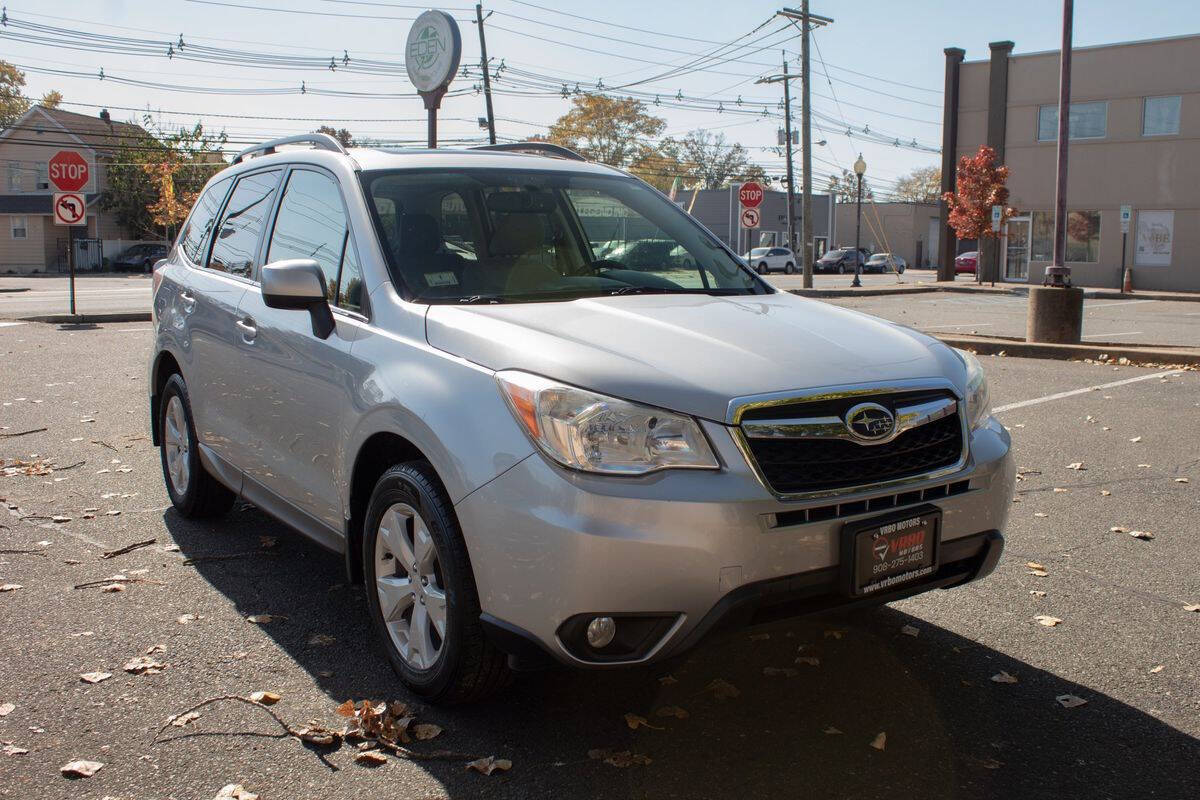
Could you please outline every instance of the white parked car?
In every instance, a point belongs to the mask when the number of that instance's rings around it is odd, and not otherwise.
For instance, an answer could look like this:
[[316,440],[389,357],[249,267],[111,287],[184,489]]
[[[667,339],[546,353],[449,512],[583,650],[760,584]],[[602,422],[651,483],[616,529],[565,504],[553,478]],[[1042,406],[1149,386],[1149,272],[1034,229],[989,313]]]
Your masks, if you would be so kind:
[[890,272],[903,273],[907,266],[906,261],[902,257],[894,255],[890,253],[875,253],[868,258],[863,267],[863,272],[876,272],[883,273]]
[[788,274],[793,274],[796,270],[797,259],[795,255],[788,247],[761,247],[754,248],[743,256],[746,263],[759,274],[766,274],[773,271],[782,271]]

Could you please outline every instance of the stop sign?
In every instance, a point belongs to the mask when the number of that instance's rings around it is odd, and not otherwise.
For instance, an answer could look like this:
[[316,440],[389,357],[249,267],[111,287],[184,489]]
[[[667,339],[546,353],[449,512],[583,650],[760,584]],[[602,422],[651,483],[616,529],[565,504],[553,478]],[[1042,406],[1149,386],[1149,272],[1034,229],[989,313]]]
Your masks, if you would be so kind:
[[757,208],[761,203],[764,196],[764,191],[761,185],[753,181],[748,181],[741,186],[739,192],[739,199],[742,206],[749,208]]
[[81,190],[89,181],[89,167],[87,161],[76,151],[59,151],[48,161],[48,175],[50,180],[59,191],[66,192],[75,192]]

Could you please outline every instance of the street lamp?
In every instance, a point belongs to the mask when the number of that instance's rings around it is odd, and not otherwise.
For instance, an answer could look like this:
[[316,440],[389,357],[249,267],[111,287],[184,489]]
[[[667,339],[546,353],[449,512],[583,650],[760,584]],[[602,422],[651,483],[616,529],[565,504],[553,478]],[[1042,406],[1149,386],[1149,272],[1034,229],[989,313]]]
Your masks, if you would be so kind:
[[857,178],[856,237],[855,242],[855,276],[851,287],[862,287],[860,278],[862,261],[860,247],[861,220],[862,186],[863,176],[866,170],[866,165],[861,152],[853,166]]

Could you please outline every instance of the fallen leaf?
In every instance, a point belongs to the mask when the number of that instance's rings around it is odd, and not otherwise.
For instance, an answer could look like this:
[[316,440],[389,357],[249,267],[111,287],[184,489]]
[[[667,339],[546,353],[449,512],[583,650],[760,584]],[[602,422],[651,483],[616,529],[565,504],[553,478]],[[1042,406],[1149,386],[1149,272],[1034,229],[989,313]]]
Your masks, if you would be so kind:
[[313,634],[308,640],[308,644],[314,646],[324,646],[336,642],[336,639],[332,636],[325,634],[317,633],[319,634]]
[[1158,665],[1153,667],[1148,670],[1149,673],[1155,674],[1159,673],[1164,670],[1165,666],[1163,665]]
[[258,800],[259,795],[247,790],[240,784],[228,784],[220,790],[213,800]]
[[293,734],[302,741],[323,746],[329,746],[341,741],[341,733],[311,723],[308,725],[294,730]]
[[0,718],[8,715],[17,708],[12,702],[7,702],[0,705]]
[[755,634],[751,634],[748,638],[752,641],[756,641],[767,640],[771,637],[769,633],[759,633]]
[[672,717],[680,719],[686,719],[690,717],[689,712],[679,706],[667,705],[660,708],[655,712],[657,716],[664,717]]
[[875,749],[882,751],[885,749],[887,736],[886,737],[886,732],[881,732],[870,742],[870,746]]
[[180,624],[187,624],[196,620],[200,618],[195,615],[189,613],[187,614],[183,614],[176,618],[176,622]]
[[1173,479],[1175,483],[1180,483],[1185,484],[1189,483],[1189,478],[1185,477],[1178,477]]
[[281,699],[281,695],[268,691],[254,691],[249,697],[250,700],[263,705],[272,705],[276,703]]
[[1141,463],[1137,465],[1140,468],[1150,468],[1152,464],[1145,463]]
[[603,759],[604,763],[620,768],[624,768],[634,765],[648,765],[652,762],[650,758],[642,754],[634,753],[630,751],[622,751],[614,752],[607,749],[593,749],[588,752],[589,758],[596,759]]
[[474,770],[485,775],[490,775],[496,771],[506,771],[512,768],[512,764],[511,760],[505,759],[499,759],[494,756],[490,756],[469,762],[465,767],[468,769]]
[[355,704],[353,700],[348,700],[336,707],[335,711],[338,715],[346,717],[351,717],[355,716]]
[[1072,708],[1084,705],[1087,701],[1077,696],[1070,694],[1064,694],[1058,696],[1055,698],[1058,703],[1065,708]]
[[371,767],[380,766],[387,763],[388,759],[386,755],[377,750],[366,750],[358,753],[354,758],[354,762]]
[[792,668],[778,668],[769,666],[763,668],[763,673],[765,676],[772,677],[780,676],[785,677],[794,677],[798,675],[798,671]]
[[1044,512],[1035,512],[1034,515],[1035,518],[1047,518],[1048,514]]
[[80,676],[81,680],[90,684],[97,684],[112,677],[112,673],[97,671],[81,674]]
[[835,727],[831,726],[827,726],[823,732],[828,735],[841,735],[843,732]]
[[1100,495],[1103,496],[1108,497],[1106,496],[1111,496],[1111,491],[1102,489],[1101,491],[1100,489]]
[[1087,470],[1083,462],[1074,462],[1067,465],[1067,469],[1078,471],[1082,471]]
[[1024,565],[1028,568],[1034,570],[1046,570],[1046,567],[1042,564],[1038,562],[1029,561]]
[[1191,612],[1200,612],[1200,604],[1192,604],[1190,605],[1185,605],[1183,608],[1184,611]]
[[421,723],[413,726],[412,730],[414,737],[418,740],[423,741],[432,739],[438,736],[443,730],[440,726],[430,723]]
[[200,717],[200,713],[196,711],[189,711],[174,718],[170,724],[173,726],[182,728],[191,722]]
[[1031,595],[1038,598],[1046,596],[1046,592],[1041,590],[1030,590]]
[[919,636],[920,631],[917,627],[910,625],[905,624],[900,630],[901,633],[908,636],[915,637]]
[[1018,682],[1018,678],[1002,670],[989,678],[992,682],[1004,684],[1014,684]]
[[247,621],[253,624],[257,624],[261,625],[268,624],[274,621],[276,617],[269,614],[259,614],[257,615],[251,615],[246,617]]
[[740,691],[737,687],[722,679],[715,679],[706,686],[705,691],[711,691],[717,699],[735,698],[740,695]]
[[139,656],[126,663],[122,668],[126,671],[135,674],[141,674],[150,675],[159,673],[168,666],[165,663],[159,662],[147,656]]
[[12,744],[6,744],[0,751],[9,756],[22,755],[29,752],[27,749],[16,746]]
[[1028,574],[1038,577],[1047,577],[1049,573],[1044,570],[1030,570]]
[[1119,533],[1129,533],[1128,529],[1121,526],[1110,526],[1110,532]]
[[1066,488],[1057,487],[1053,488],[1053,493],[1067,493],[1069,490]]
[[164,552],[180,552],[180,547],[175,544],[171,544],[173,545],[168,545],[163,548]]
[[1153,533],[1147,531],[1133,530],[1128,532],[1132,537],[1143,540],[1150,540],[1155,538]]
[[101,587],[101,593],[116,593],[125,591],[125,586],[120,583],[113,583]]
[[54,523],[64,523],[72,521],[71,517],[60,515],[55,515],[50,519]]
[[19,590],[23,588],[23,586],[19,584],[11,583],[0,585],[0,592],[11,592]]
[[798,656],[793,662],[799,664],[804,664],[812,666],[819,666],[819,658],[811,656]]
[[625,713],[624,718],[629,728],[635,730],[641,727],[645,727],[657,730],[663,730],[663,728],[649,724],[647,718],[631,713]]
[[1062,619],[1046,615],[1036,615],[1033,619],[1041,625],[1049,627],[1053,627],[1063,622]]
[[1136,443],[1141,441],[1142,437],[1140,435],[1131,438],[1128,440],[1132,443]]
[[83,760],[76,760],[68,763],[61,767],[60,771],[64,776],[75,778],[90,777],[104,766],[102,762]]

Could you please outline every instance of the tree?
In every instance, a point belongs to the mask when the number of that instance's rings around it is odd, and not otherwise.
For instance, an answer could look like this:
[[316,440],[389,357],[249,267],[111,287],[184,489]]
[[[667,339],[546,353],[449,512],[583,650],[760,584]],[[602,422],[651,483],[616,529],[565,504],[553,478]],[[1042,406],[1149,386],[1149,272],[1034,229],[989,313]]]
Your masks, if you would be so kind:
[[645,104],[632,98],[613,98],[596,94],[581,94],[572,99],[572,108],[551,125],[545,140],[575,150],[588,159],[621,168],[628,168],[647,159],[655,151],[651,140],[661,135],[666,125],[664,119],[647,114]]
[[1003,220],[1016,214],[1016,210],[1006,206],[1009,192],[1005,185],[1010,170],[1005,166],[996,166],[995,150],[985,145],[980,147],[975,156],[962,156],[957,164],[956,192],[947,192],[942,196],[949,209],[948,221],[959,239],[995,238],[999,235],[992,230],[991,209],[994,205],[1004,206]]
[[[843,168],[841,176],[829,175],[828,190],[839,202],[856,202],[858,197],[858,188],[857,175]],[[874,200],[873,191],[865,177],[862,182],[863,200]]]
[[343,147],[348,148],[355,146],[355,140],[351,133],[345,128],[335,129],[331,126],[323,125],[316,130],[317,133],[323,133],[329,135],[338,140]]
[[143,124],[149,131],[147,135],[133,137],[119,133],[113,135],[114,154],[104,159],[108,185],[100,200],[102,209],[113,214],[120,225],[139,238],[174,238],[174,228],[186,214],[196,196],[213,173],[227,165],[220,151],[227,138],[224,132],[215,135],[207,132],[201,124],[167,133],[156,126],[148,113],[143,118]]
[[936,203],[940,199],[941,169],[936,166],[929,166],[916,168],[906,175],[897,179],[893,194],[897,200],[918,203]]
[[43,95],[39,103],[43,107],[51,109],[58,108],[63,99],[63,95],[57,90],[51,90]]
[[24,96],[23,91],[25,84],[25,74],[8,62],[0,61],[0,129],[10,127],[29,107],[29,102]]
[[691,183],[699,183],[703,189],[718,189],[732,182],[739,182],[753,178],[760,179],[765,177],[763,170],[750,162],[746,148],[739,143],[728,144],[724,134],[713,135],[701,129],[690,131],[682,140],[664,139],[661,150],[673,158],[683,171],[682,176],[691,179]]

